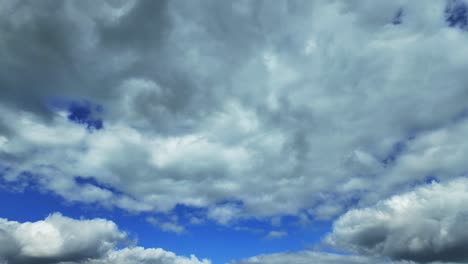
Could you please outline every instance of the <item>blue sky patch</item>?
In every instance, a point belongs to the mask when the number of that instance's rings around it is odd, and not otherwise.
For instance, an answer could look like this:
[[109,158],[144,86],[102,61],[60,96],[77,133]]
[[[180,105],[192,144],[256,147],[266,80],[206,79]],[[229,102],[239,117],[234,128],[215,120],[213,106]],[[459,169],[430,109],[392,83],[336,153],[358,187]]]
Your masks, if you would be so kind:
[[93,107],[90,102],[85,101],[80,102],[72,102],[68,107],[68,114],[67,118],[71,121],[80,124],[84,125],[90,130],[96,130],[103,129],[104,125],[102,119],[94,117],[94,112],[102,112],[102,107],[97,106]]
[[445,11],[446,15],[446,20],[449,26],[452,27],[456,27],[464,30],[468,30],[468,8],[467,4],[463,1],[459,0],[452,0],[448,2],[448,5]]
[[392,20],[392,24],[397,25],[402,24],[403,20],[404,12],[402,8],[399,8],[395,15],[394,16]]

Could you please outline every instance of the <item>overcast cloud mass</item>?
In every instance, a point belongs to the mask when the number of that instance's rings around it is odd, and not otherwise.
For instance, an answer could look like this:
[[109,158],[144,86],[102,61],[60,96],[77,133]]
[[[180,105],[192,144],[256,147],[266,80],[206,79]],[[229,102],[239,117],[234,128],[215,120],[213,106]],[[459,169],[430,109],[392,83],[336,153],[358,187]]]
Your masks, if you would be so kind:
[[[163,218],[149,216],[145,221],[176,236],[191,230],[179,223],[184,221],[196,225],[210,220],[227,229],[242,220],[270,221],[275,229],[263,235],[269,239],[285,239],[289,234],[281,228],[281,218],[290,217],[311,225],[316,221],[333,222],[333,228],[320,244],[346,254],[329,254],[319,250],[261,255],[232,263],[462,263],[468,260],[468,184],[467,180],[468,124],[468,0],[392,1],[379,0],[253,1],[163,1],[97,1],[7,0],[0,3],[0,191],[28,194],[32,190],[59,198],[68,203],[122,211],[131,214],[157,214]],[[42,222],[17,222],[13,219],[0,219],[0,254],[5,263],[211,263],[207,260],[178,256],[168,251],[128,244],[128,236],[109,219],[72,219],[52,211]],[[188,208],[197,214],[177,211],[181,207]]]

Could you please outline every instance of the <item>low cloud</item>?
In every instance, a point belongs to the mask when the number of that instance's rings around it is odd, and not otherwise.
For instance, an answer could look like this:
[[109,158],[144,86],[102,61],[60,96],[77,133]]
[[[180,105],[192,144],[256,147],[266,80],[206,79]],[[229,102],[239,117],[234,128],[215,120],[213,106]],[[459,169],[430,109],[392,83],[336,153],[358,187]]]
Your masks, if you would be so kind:
[[0,238],[2,242],[1,258],[5,259],[9,263],[50,263],[62,261],[80,261],[89,258],[98,258],[113,248],[120,242],[126,238],[126,234],[118,230],[117,226],[113,222],[102,219],[84,220],[77,220],[65,217],[57,213],[49,216],[43,220],[35,222],[28,222],[22,223],[0,219]]
[[406,260],[425,263],[436,261],[465,263],[468,259],[468,209],[466,205],[468,201],[468,179],[461,178],[444,183],[438,183],[434,182],[426,186],[420,187],[410,192],[394,196],[389,199],[382,201],[371,207],[351,210],[339,218],[334,224],[333,231],[327,238],[328,242],[343,249],[361,254],[386,256],[398,260]]
[[79,220],[66,217],[58,213],[54,213],[43,220],[32,222],[18,222],[0,218],[0,263],[13,264],[34,264],[73,263],[106,264],[117,263],[133,264],[142,263],[177,264],[210,264],[208,260],[198,260],[194,255],[189,258],[177,256],[173,253],[159,248],[153,248],[145,249],[140,247],[116,249],[118,245],[124,245],[127,238],[126,233],[119,230],[114,222],[103,219]]

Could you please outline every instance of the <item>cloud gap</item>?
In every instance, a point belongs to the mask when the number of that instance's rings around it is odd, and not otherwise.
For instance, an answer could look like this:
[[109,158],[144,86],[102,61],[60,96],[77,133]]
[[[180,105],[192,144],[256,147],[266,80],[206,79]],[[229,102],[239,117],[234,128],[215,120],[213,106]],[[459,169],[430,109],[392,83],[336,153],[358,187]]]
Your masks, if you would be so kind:
[[386,167],[393,165],[401,154],[406,150],[408,142],[409,141],[413,140],[414,138],[415,137],[411,136],[406,139],[407,140],[398,141],[394,143],[391,149],[385,158],[382,159],[382,164]]
[[97,187],[97,188],[106,190],[118,195],[123,195],[124,193],[113,187],[109,185],[99,182],[96,178],[92,177],[75,176],[74,179],[75,183],[79,185],[79,186],[90,185]]
[[79,102],[76,101],[71,103],[68,107],[68,113],[67,117],[69,121],[79,124],[85,125],[89,131],[104,129],[104,124],[102,119],[93,117],[95,112],[102,112],[102,106],[92,106],[90,102],[85,101]]
[[392,20],[392,24],[394,25],[398,25],[402,24],[403,20],[404,12],[405,11],[401,8],[400,7],[394,16]]
[[447,5],[446,10],[445,8],[446,21],[450,27],[456,27],[466,31],[468,30],[468,8],[467,4],[463,1],[459,0],[450,0]]

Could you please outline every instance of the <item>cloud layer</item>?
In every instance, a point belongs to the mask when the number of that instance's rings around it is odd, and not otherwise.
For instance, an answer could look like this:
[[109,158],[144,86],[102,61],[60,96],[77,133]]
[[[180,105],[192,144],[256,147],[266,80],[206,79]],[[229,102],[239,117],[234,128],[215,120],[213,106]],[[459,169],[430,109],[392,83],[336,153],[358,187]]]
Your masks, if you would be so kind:
[[42,264],[65,263],[107,264],[113,263],[120,264],[154,263],[167,264],[210,264],[208,260],[199,261],[194,255],[190,258],[180,257],[171,252],[159,248],[155,249],[146,249],[141,247],[125,248],[116,251],[117,245],[123,245],[127,237],[126,233],[119,230],[114,222],[103,219],[79,220],[66,217],[57,212],[40,221],[21,223],[0,218],[0,263],[13,264],[44,263]]
[[[468,216],[467,145],[468,123],[468,2],[464,0],[413,1],[409,0],[317,1],[196,1],[188,0],[166,1],[28,1],[5,0],[0,5],[0,188],[21,192],[36,191],[56,194],[68,202],[85,203],[137,213],[148,212],[146,221],[165,231],[183,234],[188,228],[181,223],[214,221],[226,227],[242,219],[272,220],[274,230],[267,230],[265,239],[291,238],[291,234],[282,224],[282,217],[294,216],[306,224],[314,220],[334,221],[333,231],[326,239],[331,245],[356,254],[351,256],[308,251],[257,256],[234,263],[374,263],[459,262],[468,261]],[[211,261],[178,256],[162,249],[125,246],[127,235],[112,222],[104,219],[79,220],[53,214],[41,221],[21,223],[0,218],[0,262],[11,264],[44,263],[72,263],[93,264],[116,263],[207,264]],[[187,215],[177,212],[176,208],[189,208]]]
[[[16,190],[34,188],[59,195],[68,201],[97,204],[129,210],[170,213],[178,205],[200,208],[205,217],[226,225],[240,219],[297,215],[324,220],[332,219],[357,204],[368,205],[424,182],[431,176],[447,181],[468,171],[464,156],[468,149],[463,139],[467,132],[468,36],[463,21],[464,1],[444,1],[418,2],[401,0],[383,1],[282,1],[278,3],[239,1],[228,3],[216,1],[127,1],[123,2],[65,1],[4,1],[0,6],[0,113],[0,184]],[[165,229],[184,230],[176,225]]]

